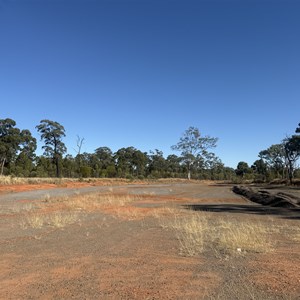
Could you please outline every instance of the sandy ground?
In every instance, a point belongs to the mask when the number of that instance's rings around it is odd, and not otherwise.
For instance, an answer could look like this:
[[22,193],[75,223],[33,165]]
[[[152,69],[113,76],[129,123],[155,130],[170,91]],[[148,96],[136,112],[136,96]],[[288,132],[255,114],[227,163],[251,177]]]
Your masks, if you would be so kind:
[[[192,210],[196,213],[206,212],[213,218],[226,218],[240,222],[248,220],[279,228],[299,228],[300,212],[292,209],[268,208],[255,204],[233,193],[230,185],[169,183],[169,184],[109,186],[73,186],[57,188],[47,186],[18,188],[17,192],[12,186],[9,193],[2,191],[0,198],[0,268],[0,299],[300,299],[300,238],[295,240],[281,230],[273,234],[274,251],[266,253],[250,253],[239,255],[218,257],[210,250],[191,257],[180,253],[178,240],[173,231],[162,228],[161,223],[173,217],[174,208],[181,214],[185,214]],[[102,194],[127,195],[136,199],[124,205],[109,205],[101,207],[87,206],[84,210],[65,205],[75,197],[80,199],[95,192],[100,199]],[[28,216],[48,216],[57,212],[64,214],[76,214],[76,220],[70,224],[60,227],[46,222],[40,227],[28,226]]]

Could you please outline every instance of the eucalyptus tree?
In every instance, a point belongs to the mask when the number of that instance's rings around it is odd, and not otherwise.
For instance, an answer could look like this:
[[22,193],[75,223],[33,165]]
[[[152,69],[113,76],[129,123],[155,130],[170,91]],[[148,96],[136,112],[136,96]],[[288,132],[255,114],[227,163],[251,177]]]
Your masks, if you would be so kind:
[[164,157],[163,156],[163,152],[157,149],[153,150],[155,151],[150,150],[150,154],[148,156],[149,158],[148,171],[151,176],[158,177],[164,177],[164,173],[166,172],[166,161]]
[[294,135],[291,137],[289,137],[283,140],[285,153],[287,170],[288,170],[288,177],[291,184],[292,184],[293,179],[297,161],[300,157],[300,135]]
[[15,128],[16,122],[11,119],[7,118],[5,119],[1,119],[0,122],[0,155],[1,171],[0,175],[3,175],[4,168],[5,164],[8,164],[13,158],[15,156],[20,144],[20,130],[17,128]]
[[109,147],[103,146],[104,147],[100,147],[95,150],[95,155],[98,159],[99,161],[99,165],[101,169],[106,169],[110,166],[115,164],[114,163],[113,153],[111,149]]
[[119,177],[134,176],[144,176],[146,167],[148,162],[148,158],[146,153],[140,151],[133,147],[128,147],[126,148],[122,148],[117,151],[114,156],[115,161],[118,175]]
[[284,172],[286,164],[286,156],[284,147],[284,143],[280,143],[282,144],[276,144],[272,145],[268,148],[265,150],[260,151],[258,156],[261,159],[267,164],[268,168],[272,170],[276,173],[277,177],[281,174],[282,178],[284,177]]
[[38,131],[41,135],[41,140],[43,140],[45,144],[42,148],[44,151],[44,155],[52,158],[54,163],[56,167],[56,177],[60,177],[60,162],[64,153],[68,150],[62,140],[63,137],[65,137],[65,129],[60,123],[46,119],[43,119],[36,127]]
[[192,166],[198,164],[202,165],[210,159],[212,153],[207,150],[211,149],[216,147],[217,139],[209,136],[201,136],[199,129],[195,127],[189,127],[183,134],[178,143],[170,148],[173,150],[180,151],[183,160],[187,168],[188,174],[188,178],[190,181]]
[[20,141],[19,148],[15,162],[15,165],[16,169],[15,174],[18,176],[23,176],[27,177],[31,175],[31,173],[35,167],[35,164],[34,164],[36,157],[35,151],[37,147],[36,139],[32,136],[30,131],[28,130],[22,130],[20,133]]
[[[9,118],[4,119],[0,119],[0,159],[1,169],[0,174],[3,175],[4,165],[9,166],[9,164],[14,163],[18,157],[25,159],[32,162],[34,158],[34,153],[36,149],[36,139],[32,137],[30,130],[21,130],[16,127],[16,122]],[[22,166],[25,167],[25,164]]]
[[177,177],[181,175],[182,171],[182,166],[181,164],[182,158],[174,154],[171,154],[167,156],[166,161],[166,168],[168,176],[173,177]]
[[266,180],[268,173],[268,166],[266,162],[261,158],[261,159],[255,161],[251,167],[251,168],[254,172],[256,176],[256,179],[262,179],[264,181]]
[[238,164],[236,169],[235,172],[237,176],[241,176],[243,178],[245,174],[252,172],[252,170],[249,166],[248,163],[244,162],[245,161],[240,161]]

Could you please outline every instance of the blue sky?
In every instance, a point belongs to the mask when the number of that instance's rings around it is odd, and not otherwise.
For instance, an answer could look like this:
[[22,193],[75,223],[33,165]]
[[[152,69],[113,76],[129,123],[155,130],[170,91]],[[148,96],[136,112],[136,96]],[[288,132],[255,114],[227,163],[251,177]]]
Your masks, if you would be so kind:
[[215,152],[227,166],[235,167],[239,161],[254,162],[259,152],[280,141],[288,134],[293,134],[300,120],[300,1],[263,1],[238,1],[214,0],[208,1],[124,0],[98,1],[81,0],[0,0],[0,90],[1,118],[13,118],[21,129],[28,129],[39,139],[35,126],[44,118],[60,122],[67,129],[65,141],[69,153],[74,154],[77,135],[86,139],[82,151],[92,152],[98,147],[107,146],[116,151],[123,147],[133,146],[142,151],[158,149],[163,151],[165,156],[172,153],[171,146],[177,143],[182,133],[190,126],[198,127],[202,134],[220,138]]

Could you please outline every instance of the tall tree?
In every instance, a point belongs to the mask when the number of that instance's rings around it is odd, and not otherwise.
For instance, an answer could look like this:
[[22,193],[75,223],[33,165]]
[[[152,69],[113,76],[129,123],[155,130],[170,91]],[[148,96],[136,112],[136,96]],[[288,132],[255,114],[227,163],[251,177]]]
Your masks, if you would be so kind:
[[[288,173],[289,180],[292,185],[292,183],[295,169],[297,161],[300,157],[300,135],[292,135],[291,137],[287,137],[287,138],[283,140],[284,150],[285,150],[286,162]],[[300,133],[300,124],[299,122],[298,126],[295,131],[296,133]]]
[[95,158],[96,164],[99,170],[99,175],[102,177],[110,177],[114,176],[116,171],[115,169],[115,165],[113,153],[111,149],[108,147],[104,146],[96,149],[95,152],[94,156]]
[[267,164],[269,168],[273,170],[277,176],[278,177],[281,171],[281,175],[283,179],[284,175],[284,171],[286,163],[285,160],[286,160],[285,156],[286,157],[283,143],[279,144],[277,144],[271,145],[268,149],[260,151],[258,156],[261,159]]
[[114,164],[113,154],[111,149],[108,147],[104,146],[96,149],[95,152],[96,157],[100,160],[100,167],[101,169],[105,169],[110,165]]
[[289,180],[292,185],[296,163],[300,156],[300,136],[295,135],[291,137],[284,140],[284,146],[286,157],[286,162],[288,173]]
[[254,172],[257,178],[258,179],[262,178],[262,180],[266,180],[266,179],[268,172],[268,166],[265,161],[261,158],[261,159],[255,161],[251,167],[251,168]]
[[170,156],[169,154],[166,160],[166,170],[169,177],[175,177],[179,176],[180,173],[181,175],[182,170],[182,166],[181,164],[182,158],[181,158],[174,154],[171,154]]
[[164,157],[163,156],[163,152],[157,149],[155,149],[155,151],[150,150],[149,161],[148,168],[148,172],[149,172],[151,176],[158,177],[165,177],[163,176],[166,171],[166,161]]
[[199,129],[195,127],[189,127],[184,133],[177,144],[171,147],[172,150],[180,151],[183,159],[187,167],[188,173],[188,178],[190,181],[191,175],[191,170],[193,165],[197,162],[203,164],[210,159],[212,153],[207,150],[215,147],[218,139],[208,136],[201,136]]
[[36,126],[37,130],[41,135],[41,140],[43,140],[45,144],[42,148],[44,149],[44,155],[52,157],[56,167],[56,176],[60,178],[60,160],[62,159],[62,155],[67,151],[66,145],[62,142],[62,138],[65,137],[65,129],[60,123],[46,119],[40,121],[40,124]]
[[122,148],[117,151],[114,156],[116,164],[118,176],[120,177],[133,176],[144,176],[145,172],[145,169],[148,162],[148,158],[146,154],[137,149],[133,147],[129,147],[125,148]]
[[13,159],[17,152],[19,148],[20,140],[20,129],[16,128],[15,129],[16,122],[11,119],[7,118],[5,119],[1,119],[0,122],[0,155],[1,171],[0,175],[3,175],[4,168],[5,164],[7,164]]
[[235,172],[237,176],[241,176],[243,178],[245,174],[250,173],[252,171],[250,167],[249,168],[248,163],[242,161],[241,160],[238,164],[236,169]]
[[26,159],[34,160],[34,152],[36,149],[36,139],[32,137],[30,130],[21,130],[16,127],[16,122],[13,120],[8,118],[6,119],[0,119],[0,161],[1,169],[0,173],[2,176],[5,165],[9,166],[9,164],[14,163],[17,157],[26,156]]

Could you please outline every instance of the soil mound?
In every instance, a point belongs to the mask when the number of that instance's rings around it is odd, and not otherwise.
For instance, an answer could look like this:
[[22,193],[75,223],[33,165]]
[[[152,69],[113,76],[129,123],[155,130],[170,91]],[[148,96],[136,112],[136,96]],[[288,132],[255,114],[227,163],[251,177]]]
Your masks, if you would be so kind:
[[300,206],[300,198],[294,195],[289,194],[281,192],[271,192],[266,190],[243,186],[234,186],[232,190],[236,193],[241,195],[247,198],[252,201],[263,205],[275,207],[294,208],[299,208]]

